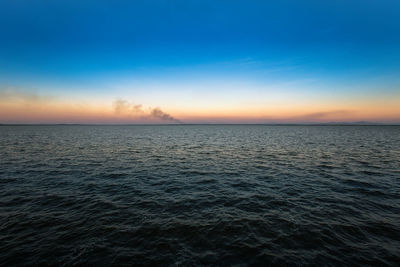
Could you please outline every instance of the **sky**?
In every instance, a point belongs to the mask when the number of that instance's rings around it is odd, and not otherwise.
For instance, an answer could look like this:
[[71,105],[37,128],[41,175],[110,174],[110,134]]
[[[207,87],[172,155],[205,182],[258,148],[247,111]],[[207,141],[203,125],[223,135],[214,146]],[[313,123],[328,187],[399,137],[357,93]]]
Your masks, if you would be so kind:
[[297,123],[365,121],[400,124],[400,0],[329,1],[314,0],[250,1],[221,0],[183,1],[150,0],[144,1],[101,1],[0,0],[0,123],[244,123]]

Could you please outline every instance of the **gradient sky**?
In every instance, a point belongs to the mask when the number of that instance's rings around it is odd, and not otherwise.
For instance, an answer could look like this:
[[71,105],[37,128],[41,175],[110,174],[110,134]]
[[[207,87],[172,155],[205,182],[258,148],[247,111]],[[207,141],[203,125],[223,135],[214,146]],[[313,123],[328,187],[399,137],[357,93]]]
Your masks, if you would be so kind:
[[268,123],[352,121],[368,121],[400,124],[400,0],[328,1],[187,1],[100,1],[0,0],[0,123],[173,123],[179,121],[189,123]]

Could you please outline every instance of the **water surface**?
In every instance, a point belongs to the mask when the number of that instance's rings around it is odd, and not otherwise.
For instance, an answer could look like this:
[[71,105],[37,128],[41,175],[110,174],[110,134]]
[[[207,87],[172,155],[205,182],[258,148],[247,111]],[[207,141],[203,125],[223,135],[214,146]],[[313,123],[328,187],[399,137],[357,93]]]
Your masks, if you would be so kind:
[[400,126],[274,126],[252,125],[184,125],[180,126],[0,126],[0,265],[94,265],[98,266],[144,264],[173,265],[217,265],[308,264],[395,265],[400,262]]

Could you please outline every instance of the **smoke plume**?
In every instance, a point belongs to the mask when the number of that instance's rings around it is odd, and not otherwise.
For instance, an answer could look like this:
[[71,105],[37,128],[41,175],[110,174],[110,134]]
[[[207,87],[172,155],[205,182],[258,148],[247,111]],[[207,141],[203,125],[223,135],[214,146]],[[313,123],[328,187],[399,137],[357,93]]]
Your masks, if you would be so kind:
[[122,114],[136,116],[148,117],[162,120],[163,121],[174,123],[181,123],[183,122],[175,118],[169,114],[163,111],[158,107],[154,108],[149,107],[146,111],[141,104],[137,104],[131,103],[125,100],[119,99],[113,102],[113,104],[114,110],[116,114]]
[[180,120],[176,119],[169,114],[162,111],[160,108],[156,107],[156,108],[151,109],[151,111],[150,115],[153,117],[158,118],[164,121],[168,121],[176,123],[183,123]]

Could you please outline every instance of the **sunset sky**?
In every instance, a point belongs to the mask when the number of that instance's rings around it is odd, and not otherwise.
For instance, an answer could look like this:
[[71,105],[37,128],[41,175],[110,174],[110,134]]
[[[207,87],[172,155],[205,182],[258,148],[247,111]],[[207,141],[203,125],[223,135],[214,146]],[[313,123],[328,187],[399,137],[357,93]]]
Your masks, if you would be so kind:
[[400,123],[400,0],[330,1],[215,1],[44,1],[0,0],[0,123],[291,123],[367,121],[385,123]]

